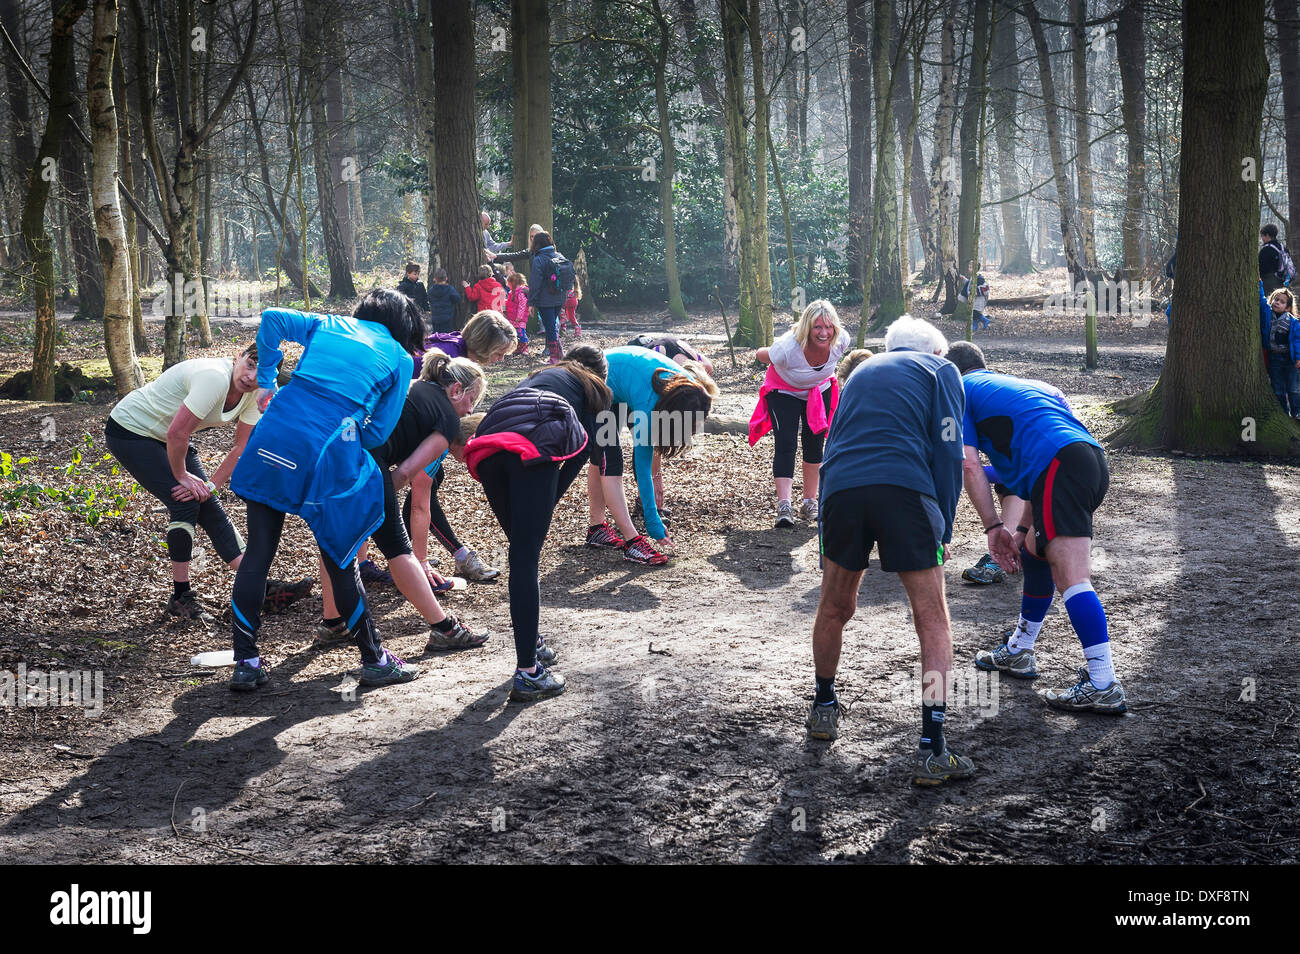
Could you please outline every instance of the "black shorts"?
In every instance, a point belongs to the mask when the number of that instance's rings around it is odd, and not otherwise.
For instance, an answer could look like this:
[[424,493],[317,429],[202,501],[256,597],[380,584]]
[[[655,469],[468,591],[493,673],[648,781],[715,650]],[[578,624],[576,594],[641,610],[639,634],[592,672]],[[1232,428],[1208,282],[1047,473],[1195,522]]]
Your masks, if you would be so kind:
[[598,425],[597,435],[607,437],[612,430],[612,444],[599,445],[596,435],[588,435],[592,445],[590,460],[599,468],[601,476],[620,477],[624,474],[624,463],[620,432],[623,422],[631,419],[628,405],[616,401],[607,412],[613,416],[614,426],[610,427],[602,423]]
[[943,539],[945,523],[938,504],[933,498],[912,489],[893,485],[870,485],[837,491],[820,505],[820,554],[848,570],[858,571],[867,569],[873,546],[878,546],[881,570],[894,573],[925,570],[943,564]]
[[1030,501],[1033,511],[1033,525],[1037,553],[1045,557],[1047,547],[1056,536],[1092,538],[1093,534],[1093,514],[1100,505],[1108,489],[1109,475],[1105,455],[1100,447],[1086,442],[1074,442],[1062,448],[1032,486]]

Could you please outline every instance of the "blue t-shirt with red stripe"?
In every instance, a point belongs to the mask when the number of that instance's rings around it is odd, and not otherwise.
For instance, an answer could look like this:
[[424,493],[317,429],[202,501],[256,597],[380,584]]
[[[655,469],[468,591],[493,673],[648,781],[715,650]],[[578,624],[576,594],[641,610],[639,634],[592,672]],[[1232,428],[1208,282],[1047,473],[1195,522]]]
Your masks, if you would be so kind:
[[1004,484],[1018,497],[1029,499],[1034,484],[1060,450],[1071,443],[1082,442],[1100,446],[1087,429],[1074,415],[1063,392],[1043,382],[980,370],[962,376],[966,399],[963,423],[963,442],[985,453]]

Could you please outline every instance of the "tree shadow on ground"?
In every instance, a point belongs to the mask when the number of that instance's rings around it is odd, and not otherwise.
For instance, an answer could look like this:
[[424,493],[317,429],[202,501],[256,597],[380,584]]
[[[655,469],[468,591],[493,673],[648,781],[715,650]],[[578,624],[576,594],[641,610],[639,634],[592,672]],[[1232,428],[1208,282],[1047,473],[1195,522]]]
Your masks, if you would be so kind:
[[732,575],[749,589],[761,590],[778,588],[789,583],[799,568],[796,550],[817,536],[815,526],[799,525],[789,530],[728,530],[725,534],[725,545],[721,551],[708,557],[708,562],[718,569]]

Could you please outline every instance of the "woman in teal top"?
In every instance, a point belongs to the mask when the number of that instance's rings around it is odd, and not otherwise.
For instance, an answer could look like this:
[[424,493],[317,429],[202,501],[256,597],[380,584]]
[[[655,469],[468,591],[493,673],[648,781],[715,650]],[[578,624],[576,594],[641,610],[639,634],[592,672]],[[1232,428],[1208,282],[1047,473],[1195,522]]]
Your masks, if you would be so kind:
[[[662,486],[653,473],[656,454],[669,459],[682,453],[702,426],[719,389],[700,363],[688,361],[681,364],[648,349],[631,346],[606,350],[609,367],[608,381],[615,403],[599,422],[595,440],[598,450],[588,474],[590,516],[587,546],[621,548],[628,561],[659,566],[675,551],[659,513],[658,498],[662,498]],[[625,426],[632,432],[634,469],[647,532],[656,546],[635,533],[622,489],[623,460],[619,434]],[[606,522],[606,506],[618,527],[618,532]]]

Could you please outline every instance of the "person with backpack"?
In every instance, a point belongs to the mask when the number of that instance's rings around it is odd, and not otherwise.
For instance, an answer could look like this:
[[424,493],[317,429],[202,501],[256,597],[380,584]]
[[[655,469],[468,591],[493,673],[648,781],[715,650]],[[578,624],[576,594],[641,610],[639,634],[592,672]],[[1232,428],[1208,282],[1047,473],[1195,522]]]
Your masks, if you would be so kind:
[[974,261],[968,263],[967,275],[957,299],[963,302],[972,302],[972,331],[978,328],[987,329],[990,324],[990,318],[984,314],[989,294],[989,284],[983,275],[978,270]]
[[549,234],[543,231],[533,235],[531,246],[532,256],[530,268],[528,300],[530,306],[536,308],[547,340],[549,364],[558,364],[561,358],[558,323],[560,309],[564,304],[568,291],[575,285],[576,273],[572,263],[558,252]]
[[1296,299],[1288,287],[1278,288],[1266,297],[1261,282],[1260,299],[1261,331],[1270,383],[1282,409],[1294,418],[1300,418],[1300,320],[1296,316]]
[[1259,273],[1265,295],[1281,287],[1289,285],[1295,274],[1295,267],[1288,250],[1278,239],[1278,230],[1276,225],[1269,223],[1260,228],[1261,246],[1258,257]]

